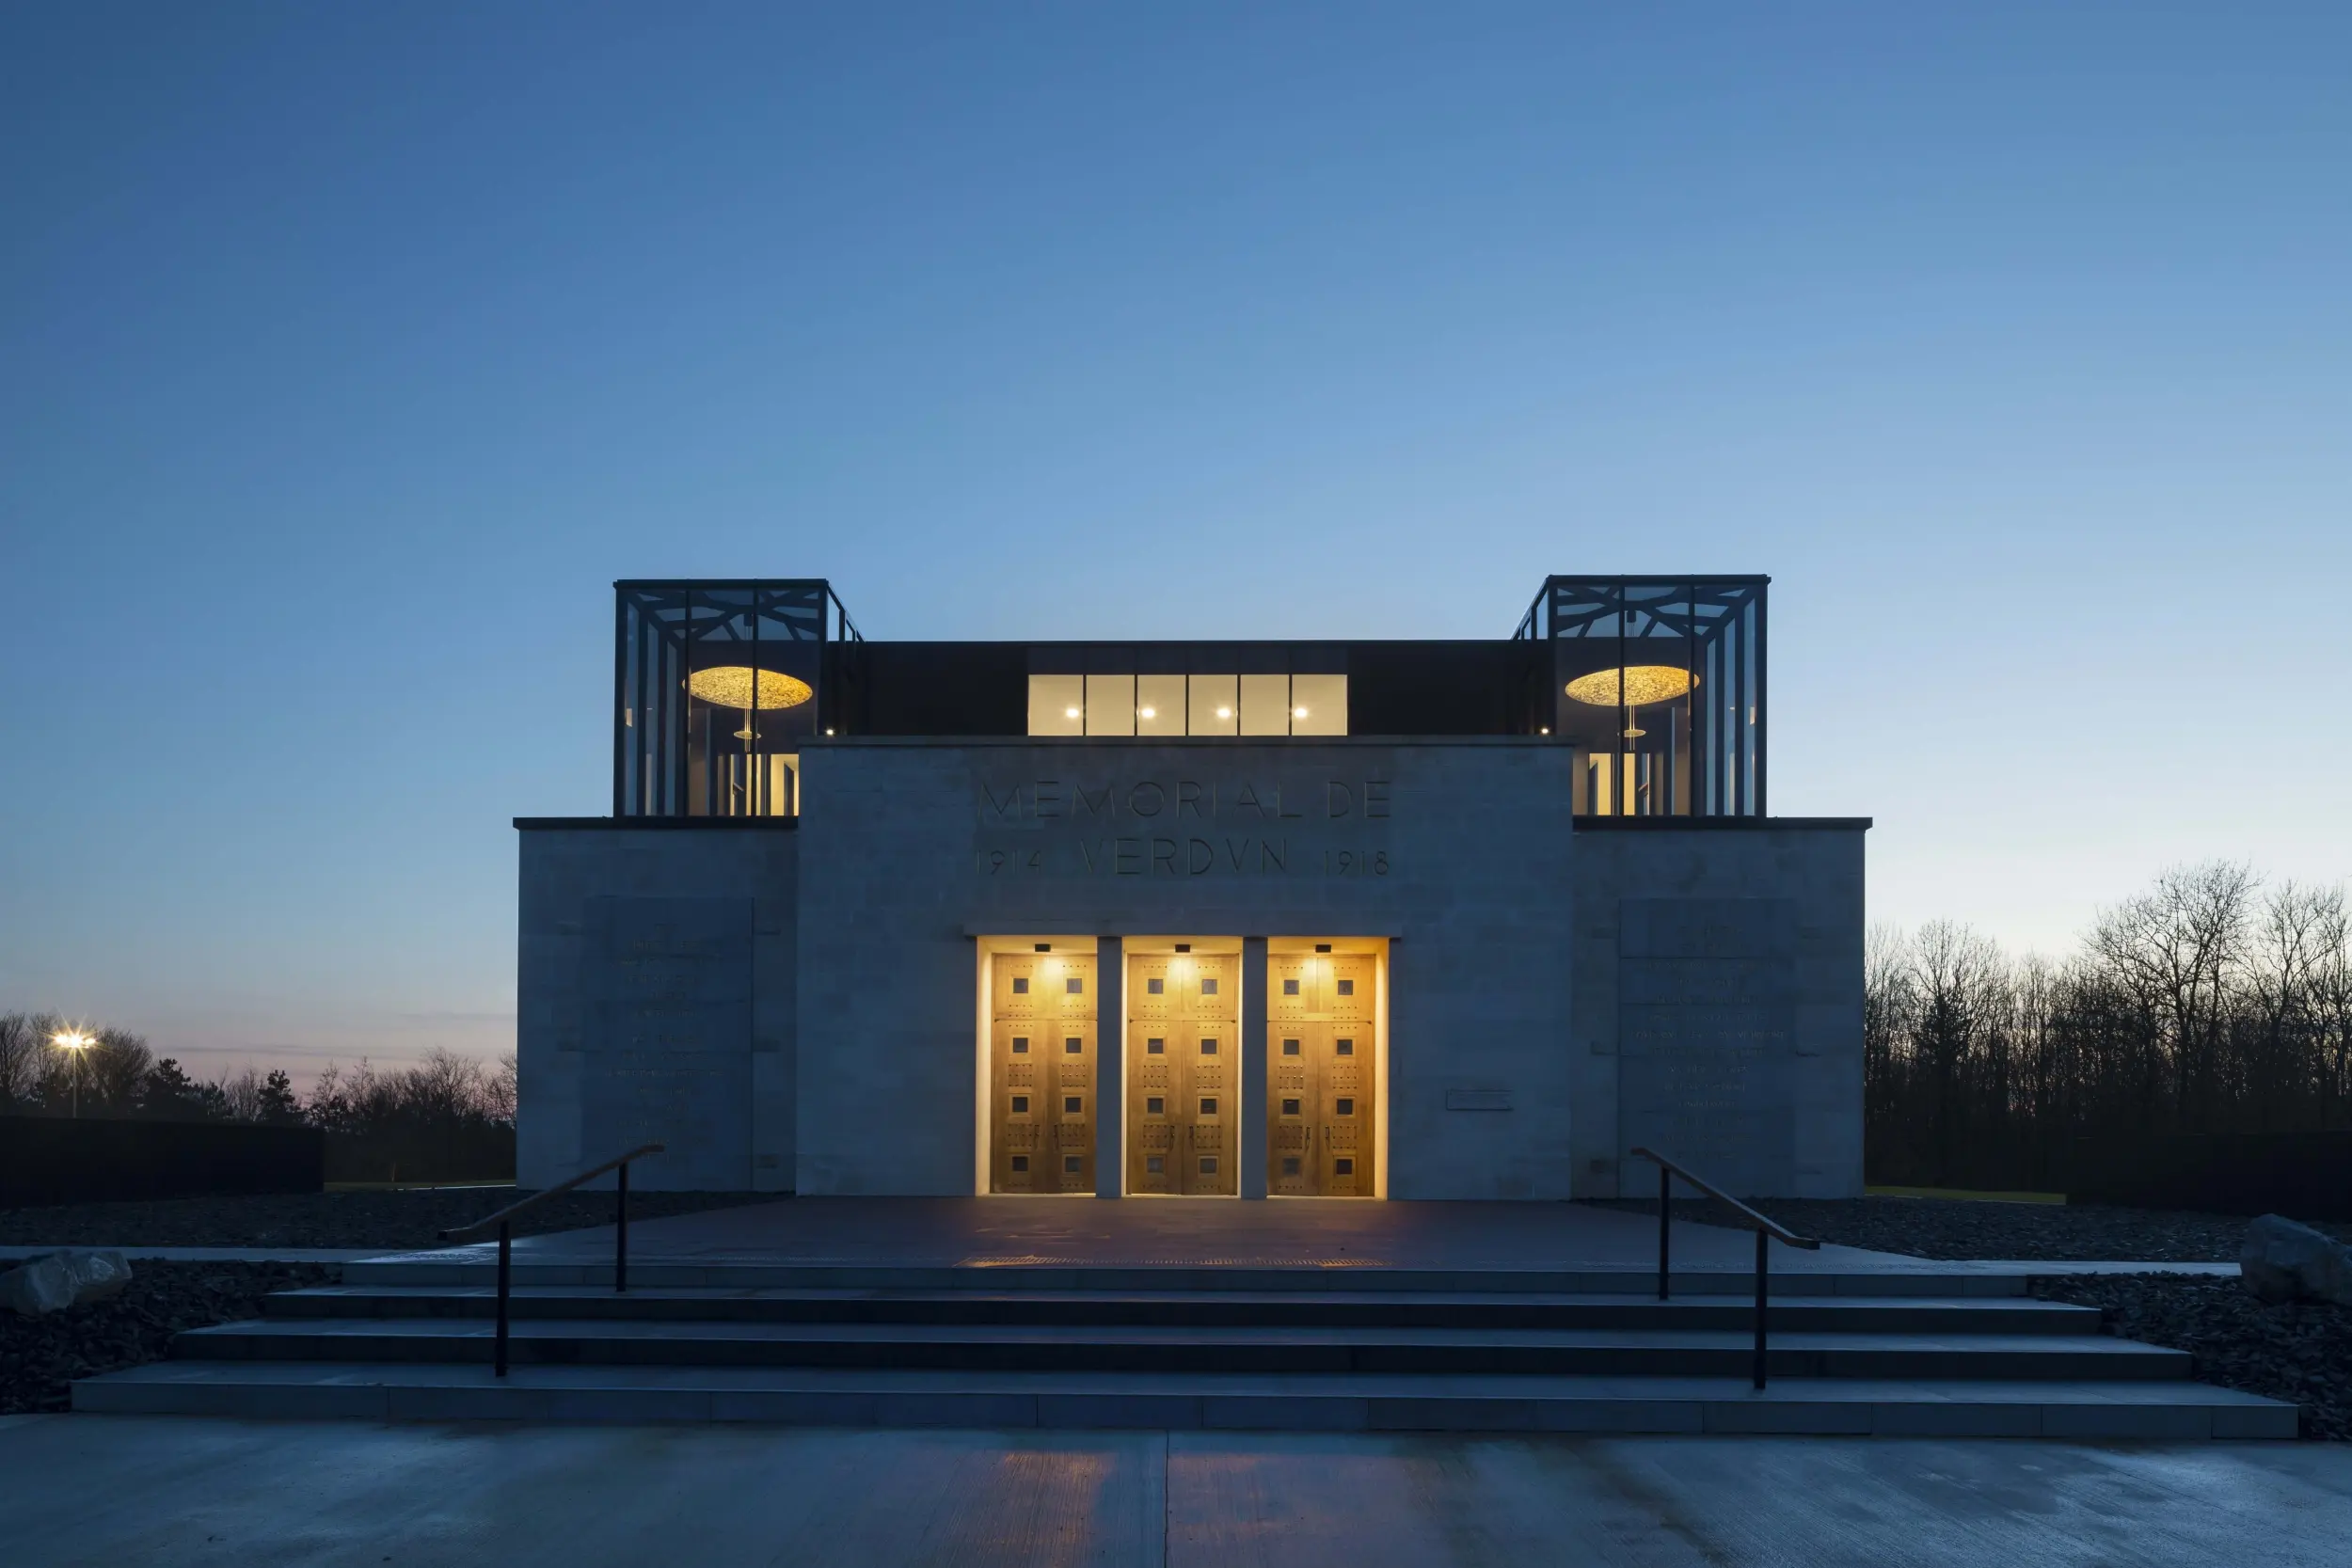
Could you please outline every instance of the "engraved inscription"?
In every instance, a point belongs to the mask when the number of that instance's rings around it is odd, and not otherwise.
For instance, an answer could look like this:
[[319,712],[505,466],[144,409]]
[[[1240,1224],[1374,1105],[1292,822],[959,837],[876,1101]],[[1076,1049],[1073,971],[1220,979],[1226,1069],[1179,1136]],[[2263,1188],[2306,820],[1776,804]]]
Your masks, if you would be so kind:
[[1392,803],[1391,781],[1368,778],[1173,778],[976,780],[978,834],[974,871],[989,879],[1039,876],[1163,879],[1294,877],[1378,878],[1390,875],[1391,851],[1383,840]]

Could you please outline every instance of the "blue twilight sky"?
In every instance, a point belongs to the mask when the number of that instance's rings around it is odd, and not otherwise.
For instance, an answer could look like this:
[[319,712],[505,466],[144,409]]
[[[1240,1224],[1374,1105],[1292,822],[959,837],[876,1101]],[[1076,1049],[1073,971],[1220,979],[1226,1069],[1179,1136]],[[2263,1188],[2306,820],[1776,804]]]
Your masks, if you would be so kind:
[[1869,814],[1873,919],[1966,918],[2014,946],[2062,950],[2094,911],[2174,862],[2218,855],[2327,881],[2351,873],[2352,6],[1062,6],[122,5],[28,0],[0,15],[0,999],[134,1026],[203,1069],[511,1044],[515,816],[609,808],[610,581],[618,576],[830,576],[869,636],[1504,636],[1548,571],[1760,571],[1773,574],[1773,806],[1783,814]]

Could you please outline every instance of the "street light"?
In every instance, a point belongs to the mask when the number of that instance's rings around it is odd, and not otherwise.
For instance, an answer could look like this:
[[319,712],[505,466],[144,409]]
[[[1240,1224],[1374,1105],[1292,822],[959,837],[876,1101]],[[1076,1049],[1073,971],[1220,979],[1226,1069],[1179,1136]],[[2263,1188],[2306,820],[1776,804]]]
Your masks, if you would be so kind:
[[94,1037],[78,1030],[69,1030],[53,1036],[52,1042],[58,1047],[73,1053],[73,1071],[71,1082],[72,1095],[72,1116],[78,1119],[78,1090],[84,1053],[98,1042]]

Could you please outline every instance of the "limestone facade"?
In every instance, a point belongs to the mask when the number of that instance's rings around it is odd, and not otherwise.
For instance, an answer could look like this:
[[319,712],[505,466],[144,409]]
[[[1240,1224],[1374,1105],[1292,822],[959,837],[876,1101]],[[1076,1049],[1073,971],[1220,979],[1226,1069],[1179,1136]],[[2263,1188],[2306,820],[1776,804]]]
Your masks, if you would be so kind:
[[[1385,952],[1381,1190],[1387,1197],[1558,1199],[1650,1192],[1655,1174],[1627,1154],[1645,1142],[1755,1196],[1849,1196],[1861,1192],[1863,828],[1861,819],[1572,817],[1568,752],[1532,736],[1279,741],[837,738],[804,746],[798,818],[522,819],[519,911],[520,1181],[540,1186],[647,1138],[671,1148],[632,1178],[644,1186],[870,1195],[961,1195],[986,1189],[985,1032],[977,1011],[991,941],[1079,944],[1104,956],[1101,1134],[1114,1155],[1120,1134],[1120,945],[1180,935],[1243,941],[1241,1196],[1265,1193],[1265,942],[1375,939]],[[1118,1195],[1120,1160],[1100,1161],[1099,1190]]]

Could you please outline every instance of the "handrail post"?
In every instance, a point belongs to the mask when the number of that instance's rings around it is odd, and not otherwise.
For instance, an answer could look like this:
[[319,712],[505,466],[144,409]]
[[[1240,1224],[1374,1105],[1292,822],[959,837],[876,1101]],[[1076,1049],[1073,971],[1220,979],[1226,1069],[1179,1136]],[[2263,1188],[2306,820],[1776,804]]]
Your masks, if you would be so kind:
[[1671,1179],[1677,1175],[1703,1194],[1725,1205],[1741,1216],[1756,1236],[1754,1347],[1752,1372],[1755,1390],[1763,1391],[1768,1383],[1769,1246],[1774,1238],[1800,1250],[1819,1251],[1822,1243],[1817,1239],[1797,1235],[1702,1178],[1647,1147],[1636,1146],[1629,1150],[1631,1157],[1651,1159],[1661,1168],[1659,1294],[1661,1301],[1668,1299]]
[[499,1229],[494,1369],[496,1377],[503,1378],[507,1375],[509,1363],[509,1299],[511,1284],[511,1224],[501,1220]]
[[1660,1165],[1660,1209],[1658,1297],[1662,1302],[1669,1299],[1670,1206],[1672,1172],[1662,1162]]
[[615,1286],[615,1293],[625,1293],[627,1290],[628,1179],[628,1162],[624,1160],[618,1167],[617,1178]]

